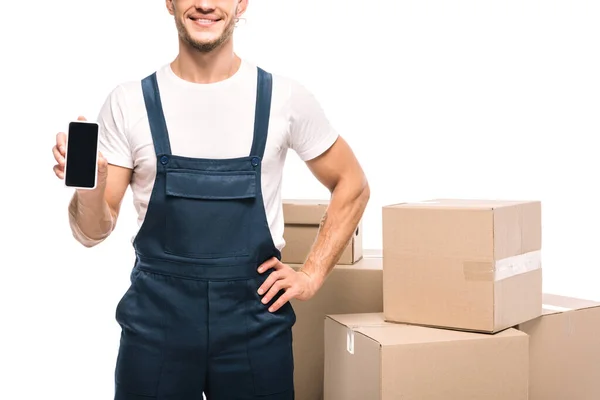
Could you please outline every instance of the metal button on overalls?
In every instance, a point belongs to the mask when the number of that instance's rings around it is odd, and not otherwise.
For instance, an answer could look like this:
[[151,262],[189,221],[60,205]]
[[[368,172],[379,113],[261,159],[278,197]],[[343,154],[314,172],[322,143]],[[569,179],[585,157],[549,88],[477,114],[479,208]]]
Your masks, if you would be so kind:
[[136,261],[131,274],[131,285],[117,306],[116,318],[122,328],[121,338],[115,374],[115,400],[151,399],[164,400],[201,400],[203,391],[209,400],[290,400],[294,399],[293,380],[292,327],[295,322],[295,314],[290,302],[273,314],[267,310],[271,303],[263,305],[257,290],[269,274],[259,275],[257,267],[269,258],[282,256],[273,243],[266,216],[261,188],[261,162],[266,144],[271,103],[272,75],[258,68],[257,97],[253,142],[248,157],[225,159],[204,159],[179,156],[172,153],[155,73],[141,81],[157,162],[156,178],[145,219],[134,241]]

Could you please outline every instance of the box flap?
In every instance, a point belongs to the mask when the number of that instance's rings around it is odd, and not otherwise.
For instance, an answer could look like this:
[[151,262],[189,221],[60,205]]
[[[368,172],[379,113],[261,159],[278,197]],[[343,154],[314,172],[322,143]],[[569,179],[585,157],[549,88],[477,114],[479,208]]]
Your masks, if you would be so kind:
[[283,207],[284,223],[287,225],[291,224],[312,225],[319,225],[329,204],[329,200],[311,199],[285,199],[283,202]]
[[359,314],[329,315],[326,317],[332,319],[356,332],[360,333],[368,337],[384,346],[388,346],[412,344],[422,344],[453,341],[468,340],[478,340],[487,339],[491,337],[500,337],[523,336],[527,334],[512,328],[497,333],[493,335],[488,334],[455,330],[394,323],[384,321],[384,313],[371,313],[369,314]]
[[453,200],[434,200],[430,203],[407,203],[385,207],[383,211],[383,238],[384,257],[407,256],[428,258],[435,256],[464,260],[467,274],[471,275],[474,271],[479,274],[478,270],[490,271],[494,269],[485,263],[512,258],[541,250],[541,202],[537,201]]
[[600,306],[600,302],[595,301],[548,293],[542,293],[542,303],[543,315],[553,314],[558,313]]
[[423,208],[454,209],[466,209],[489,210],[529,203],[532,201],[512,200],[497,200],[475,199],[433,199],[431,200],[399,203],[386,206],[384,207],[397,208]]
[[383,313],[352,313],[350,314],[335,314],[327,315],[326,318],[329,318],[339,323],[348,327],[355,328],[359,328],[367,326],[375,326],[386,325],[391,324],[384,321]]

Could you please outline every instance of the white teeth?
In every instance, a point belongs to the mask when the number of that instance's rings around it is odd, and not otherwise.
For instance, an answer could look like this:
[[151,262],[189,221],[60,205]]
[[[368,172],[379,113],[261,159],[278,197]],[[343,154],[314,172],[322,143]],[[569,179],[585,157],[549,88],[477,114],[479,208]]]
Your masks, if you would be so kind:
[[211,23],[215,21],[208,19],[207,19],[196,19],[194,20],[202,23]]

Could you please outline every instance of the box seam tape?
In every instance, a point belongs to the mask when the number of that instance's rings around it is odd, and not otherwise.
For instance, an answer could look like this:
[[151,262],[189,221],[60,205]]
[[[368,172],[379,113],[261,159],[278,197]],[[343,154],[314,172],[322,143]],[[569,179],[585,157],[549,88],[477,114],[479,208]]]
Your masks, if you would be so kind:
[[356,329],[366,328],[370,328],[387,327],[394,326],[389,324],[385,323],[384,324],[354,325],[347,325],[346,333],[347,337],[347,350],[349,354],[354,354],[355,332]]
[[466,280],[475,281],[499,281],[536,270],[541,268],[541,250],[537,250],[519,255],[505,258],[495,261],[485,262],[467,261],[463,263],[463,272]]

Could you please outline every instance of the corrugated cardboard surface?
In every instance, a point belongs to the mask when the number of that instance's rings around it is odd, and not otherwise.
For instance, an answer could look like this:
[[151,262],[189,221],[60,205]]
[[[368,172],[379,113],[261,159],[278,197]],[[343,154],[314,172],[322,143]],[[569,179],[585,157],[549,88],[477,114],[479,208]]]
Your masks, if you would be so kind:
[[325,400],[509,400],[528,400],[528,335],[512,328],[495,334],[474,333],[384,322],[383,314],[374,314],[331,315],[326,319],[325,328],[326,363],[325,370]]
[[[293,345],[295,361],[295,377],[296,400],[321,400],[323,396],[324,350],[324,322],[326,314],[335,313],[351,313],[382,312],[383,308],[382,289],[382,261],[380,252],[365,250],[366,256],[354,265],[338,265],[334,268],[323,286],[313,298],[307,301],[291,300],[297,319],[296,323],[293,329]],[[296,269],[301,266],[291,264]]]
[[329,200],[313,199],[285,199],[283,202],[283,210],[285,223],[293,225],[319,225],[329,204]]
[[385,317],[390,321],[473,331],[496,332],[539,316],[541,311],[542,269],[538,269],[501,278],[495,276],[496,262],[512,257],[541,252],[541,203],[534,201],[511,201],[439,199],[420,203],[407,203],[385,206],[383,210],[384,306]]
[[[285,246],[282,250],[282,262],[301,264],[305,261],[318,234],[320,223],[329,203],[327,200],[319,200],[302,199],[298,200],[284,200],[283,204],[284,224],[285,222],[284,233]],[[362,248],[362,220],[358,225],[352,237],[349,241],[340,258],[337,264],[350,265],[361,259],[363,255]]]
[[519,325],[518,329],[530,335],[530,400],[600,400],[600,302],[548,294],[543,294],[543,316]]

